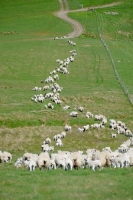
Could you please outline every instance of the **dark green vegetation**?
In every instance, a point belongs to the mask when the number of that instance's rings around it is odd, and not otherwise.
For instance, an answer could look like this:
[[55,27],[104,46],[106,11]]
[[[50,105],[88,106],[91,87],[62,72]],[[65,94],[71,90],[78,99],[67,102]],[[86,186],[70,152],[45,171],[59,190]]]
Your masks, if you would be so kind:
[[[0,58],[0,85],[1,89],[0,102],[0,149],[10,151],[13,155],[13,160],[11,164],[1,164],[0,167],[0,196],[2,200],[7,199],[87,199],[132,199],[132,168],[126,169],[105,169],[102,171],[91,172],[89,169],[69,172],[59,171],[61,170],[40,172],[38,169],[33,173],[29,173],[26,169],[15,169],[13,166],[15,160],[27,151],[39,154],[42,141],[48,136],[52,138],[55,134],[59,133],[63,130],[65,123],[72,125],[72,132],[68,134],[64,141],[64,147],[61,149],[70,151],[83,150],[94,147],[101,150],[104,146],[109,146],[114,150],[124,141],[128,138],[121,134],[115,141],[110,136],[111,131],[108,129],[109,122],[104,130],[90,130],[82,135],[77,132],[77,128],[88,123],[90,124],[94,123],[94,119],[86,120],[85,113],[81,113],[77,119],[71,119],[69,116],[70,111],[75,107],[80,105],[85,107],[85,112],[90,111],[94,114],[102,114],[106,116],[108,120],[112,118],[125,122],[128,127],[133,131],[133,108],[127,97],[120,86],[115,74],[110,58],[98,35],[98,28],[110,51],[115,63],[118,72],[125,86],[128,90],[131,96],[133,96],[132,78],[133,76],[133,37],[132,2],[123,0],[121,5],[110,8],[99,9],[95,12],[91,11],[75,13],[70,13],[69,16],[77,20],[83,24],[84,28],[84,34],[72,40],[77,44],[75,48],[78,54],[74,62],[70,64],[69,69],[70,75],[60,75],[59,84],[64,88],[60,95],[63,102],[62,106],[57,105],[53,111],[44,109],[44,104],[36,104],[31,101],[31,97],[36,93],[31,90],[35,86],[44,86],[39,81],[47,78],[50,71],[57,67],[56,58],[65,59],[71,54],[68,52],[74,48],[68,45],[66,40],[52,40],[53,37],[66,35],[72,31],[72,27],[67,23],[55,17],[53,13],[59,9],[58,0],[34,0],[30,1],[24,0],[16,0],[8,1],[0,0],[0,50],[1,54]],[[72,3],[77,9],[77,3],[85,7],[105,4],[119,1],[104,1],[69,1],[71,7]],[[67,111],[63,111],[61,107],[67,104],[71,106],[71,110]],[[108,15],[103,13],[106,12],[118,12],[118,15]],[[98,18],[98,24],[96,20],[96,13]],[[55,147],[55,152],[59,149]]]

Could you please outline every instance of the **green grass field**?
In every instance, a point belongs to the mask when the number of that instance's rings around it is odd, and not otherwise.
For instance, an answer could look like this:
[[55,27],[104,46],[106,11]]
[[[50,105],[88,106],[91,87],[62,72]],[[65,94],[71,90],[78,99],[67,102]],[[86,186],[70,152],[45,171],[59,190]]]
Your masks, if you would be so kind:
[[[133,99],[133,89],[132,84],[133,70],[132,66],[133,62],[133,37],[132,24],[133,26],[132,12],[133,2],[123,0],[121,4],[114,7],[99,9],[95,12],[91,11],[74,13],[69,13],[68,15],[82,24],[84,28],[84,33],[78,38],[72,39],[76,44],[77,55],[74,62],[69,65],[69,75],[59,75],[59,85],[63,87],[61,94],[62,105],[55,105],[54,110],[50,110],[44,109],[44,104],[49,103],[48,99],[43,103],[35,103],[31,101],[32,95],[41,93],[31,90],[36,86],[44,87],[40,81],[45,79],[49,76],[49,72],[55,69],[58,65],[56,59],[64,59],[71,55],[69,51],[74,48],[68,44],[66,40],[53,40],[53,38],[67,35],[73,30],[71,25],[54,16],[54,12],[59,11],[59,5],[57,0],[34,0],[30,1],[22,0],[14,0],[8,1],[0,0],[0,85],[1,89],[0,102],[0,150],[12,152],[13,158],[12,163],[0,163],[0,199],[4,200],[11,199],[47,199],[52,200],[61,199],[78,199],[86,200],[90,199],[131,200],[133,195],[132,188],[133,171],[132,167],[128,168],[118,169],[106,168],[101,171],[94,172],[89,169],[84,169],[69,171],[58,170],[52,171],[44,170],[44,173],[37,168],[35,172],[31,173],[25,168],[15,169],[14,162],[26,152],[40,153],[42,142],[48,137],[52,138],[55,134],[59,133],[63,130],[66,123],[72,125],[72,132],[67,134],[63,142],[62,150],[76,151],[81,150],[85,151],[89,148],[95,148],[101,150],[106,146],[110,146],[114,150],[127,139],[124,135],[120,135],[115,140],[111,138],[111,133],[109,126],[109,119],[115,119],[125,122],[128,128],[133,130],[133,107],[117,80],[111,60],[104,46],[100,40],[98,33],[98,27],[102,37],[106,43],[109,49],[113,59],[118,73],[129,94]],[[90,124],[95,123],[94,119],[88,119],[84,116],[86,111],[90,111],[94,114],[102,114],[106,116],[108,120],[105,129],[99,130],[90,130],[82,134],[77,132],[77,128],[89,123]],[[68,0],[71,9],[78,9],[82,3],[84,7],[101,5],[119,1],[96,1]],[[77,119],[70,118],[69,114],[74,108],[82,105],[85,109],[84,113],[80,113]],[[70,105],[72,109],[65,111],[61,108],[65,105]],[[117,12],[119,15],[114,15],[104,14],[104,12]],[[55,152],[61,148],[55,147]],[[96,13],[99,22],[97,23]]]

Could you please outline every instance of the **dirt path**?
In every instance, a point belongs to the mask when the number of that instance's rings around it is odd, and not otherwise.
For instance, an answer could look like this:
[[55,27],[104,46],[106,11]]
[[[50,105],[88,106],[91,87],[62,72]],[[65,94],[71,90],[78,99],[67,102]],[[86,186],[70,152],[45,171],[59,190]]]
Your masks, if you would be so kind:
[[95,9],[100,8],[110,7],[120,4],[120,2],[116,3],[108,4],[101,6],[97,6],[93,7],[83,8],[75,10],[69,10],[69,8],[67,0],[64,0],[64,4],[63,5],[63,0],[58,0],[60,5],[60,10],[54,14],[56,15],[56,16],[64,20],[65,21],[69,22],[72,26],[74,30],[69,34],[67,36],[68,38],[72,38],[80,36],[84,31],[84,29],[81,24],[77,21],[68,17],[67,14],[67,13],[72,12],[81,12]]

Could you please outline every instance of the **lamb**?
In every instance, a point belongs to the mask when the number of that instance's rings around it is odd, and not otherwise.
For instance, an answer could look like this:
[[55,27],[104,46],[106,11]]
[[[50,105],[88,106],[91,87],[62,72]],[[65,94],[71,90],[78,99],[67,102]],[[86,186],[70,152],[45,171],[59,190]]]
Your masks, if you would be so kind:
[[73,168],[73,164],[72,160],[68,157],[69,158],[65,158],[65,170],[72,170]]
[[86,158],[88,159],[85,159],[85,164],[89,167],[90,167],[94,172],[96,168],[98,168],[102,169],[102,164],[100,160],[91,160],[90,158]]
[[28,153],[24,153],[23,158],[23,163],[26,159],[27,161],[34,160],[37,166],[38,154],[34,154],[30,153],[26,152]]
[[130,165],[130,156],[126,153],[124,154],[119,155],[114,158],[115,157],[111,157],[110,160],[113,167],[114,165],[114,168],[119,167],[123,168],[124,166],[127,167]]
[[21,158],[18,158],[14,165],[14,166],[18,168],[22,166],[23,162],[23,157],[19,157]]
[[37,166],[35,161],[31,159],[29,161],[27,160],[24,161],[24,163],[30,171],[34,171]]

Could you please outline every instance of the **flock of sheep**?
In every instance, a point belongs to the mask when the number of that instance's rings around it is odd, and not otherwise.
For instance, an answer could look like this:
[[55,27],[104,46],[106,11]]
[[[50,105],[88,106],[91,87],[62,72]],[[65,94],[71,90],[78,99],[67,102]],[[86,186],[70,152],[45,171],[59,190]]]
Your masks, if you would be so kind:
[[[49,170],[51,169],[55,169],[59,168],[65,170],[70,170],[82,168],[91,168],[94,172],[97,168],[102,169],[105,167],[115,167],[113,168],[120,167],[118,168],[128,167],[133,165],[133,134],[126,126],[122,121],[117,121],[113,119],[109,119],[109,127],[112,132],[112,138],[118,137],[118,135],[123,134],[127,137],[130,137],[123,143],[113,152],[110,147],[105,147],[100,151],[96,149],[87,149],[85,153],[81,150],[76,151],[74,152],[58,150],[57,152],[51,152],[54,151],[54,146],[62,147],[64,138],[67,136],[67,133],[72,131],[72,127],[70,125],[66,124],[63,131],[59,134],[54,135],[53,140],[55,143],[55,145],[51,147],[52,139],[48,137],[43,142],[41,145],[41,152],[38,154],[28,153],[30,152],[24,153],[22,157],[18,158],[14,165],[17,168],[25,166],[31,171],[34,171],[37,167],[41,170],[45,168]],[[86,112],[86,118],[94,118],[94,120],[100,123],[88,124],[77,130],[79,133],[84,132],[90,129],[97,129],[101,128],[105,128],[105,124],[107,127],[107,118],[103,115],[94,115],[90,112]],[[10,162],[12,159],[12,155],[8,152],[4,152],[0,151],[0,162]],[[78,110],[81,110],[78,112],[85,112],[79,106]],[[99,125],[101,126],[96,126]]]
[[[81,127],[76,128],[80,135],[91,129],[97,129],[106,128],[108,121],[111,132],[111,137],[115,139],[118,135],[123,134],[129,138],[125,142],[118,147],[115,151],[112,151],[110,147],[105,147],[100,151],[96,149],[88,149],[84,152],[80,150],[74,152],[58,150],[57,152],[54,152],[54,147],[60,147],[64,146],[63,142],[67,136],[67,133],[72,131],[72,127],[70,125],[66,124],[63,131],[60,134],[54,135],[53,140],[55,143],[55,145],[51,147],[52,140],[48,136],[45,140],[41,145],[41,152],[38,154],[29,153],[29,152],[23,154],[23,156],[17,159],[14,165],[17,168],[25,166],[31,171],[33,171],[37,168],[42,169],[46,168],[47,169],[54,169],[60,168],[66,170],[70,170],[82,168],[91,168],[94,172],[98,168],[102,169],[105,167],[115,167],[113,168],[120,167],[118,168],[128,167],[133,165],[133,134],[122,121],[117,121],[113,119],[108,120],[104,115],[98,114],[100,115],[95,115],[89,111],[85,111],[84,107],[80,106],[78,108],[74,108],[69,115],[71,117],[79,117],[80,113],[85,113],[85,117],[89,119],[89,118],[93,118],[96,123],[91,124],[89,123]],[[47,83],[43,87],[44,92],[51,90],[44,94],[36,94],[30,99],[35,102],[39,102],[43,103],[47,99],[51,99],[49,103],[44,105],[44,108],[49,108],[54,109],[53,103],[58,104],[62,104],[60,97],[60,93],[64,87],[58,86],[60,85],[55,81],[59,81],[59,73],[64,74],[69,74],[68,67],[70,62],[74,61],[76,54],[77,56],[76,50],[70,50],[70,56],[64,60],[59,60],[61,59],[56,60],[58,67],[56,67],[44,81],[42,79],[41,83]],[[10,162],[12,159],[12,155],[8,152],[4,152],[0,151],[0,162]],[[37,86],[32,89],[35,91],[41,91],[42,88]],[[67,110],[71,108],[69,105],[62,106],[63,110]],[[74,46],[77,44],[69,40],[68,39],[68,44]]]
[[[68,68],[70,63],[74,62],[75,57],[77,54],[76,50],[75,49],[70,51],[70,56],[63,60],[59,59],[56,60],[56,62],[58,65],[55,69],[50,72],[48,77],[44,80],[41,80],[41,83],[45,83],[46,84],[42,87],[35,86],[32,90],[35,91],[41,91],[41,90],[45,91],[45,94],[39,93],[41,94],[34,94],[34,96],[30,99],[36,103],[38,102],[42,103],[47,99],[48,99],[52,102],[48,102],[50,103],[44,105],[44,108],[47,109],[47,108],[54,109],[54,107],[53,103],[57,104],[61,104],[62,102],[60,98],[60,94],[63,89],[57,82],[59,79],[59,74],[68,75],[69,73]],[[70,40],[68,40],[68,44],[74,46],[76,46],[76,43],[75,43]]]

